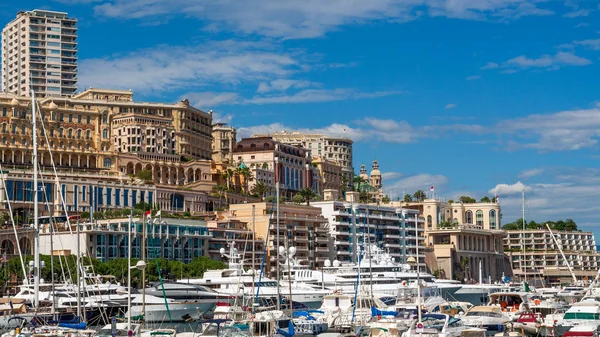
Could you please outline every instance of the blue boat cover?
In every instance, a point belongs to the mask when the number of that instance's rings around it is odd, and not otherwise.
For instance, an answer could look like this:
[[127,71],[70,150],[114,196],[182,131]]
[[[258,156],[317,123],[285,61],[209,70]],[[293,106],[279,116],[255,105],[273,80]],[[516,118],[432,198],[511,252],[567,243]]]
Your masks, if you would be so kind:
[[395,311],[387,311],[381,310],[375,307],[371,307],[371,312],[373,317],[382,316],[393,316],[395,317],[398,313]]

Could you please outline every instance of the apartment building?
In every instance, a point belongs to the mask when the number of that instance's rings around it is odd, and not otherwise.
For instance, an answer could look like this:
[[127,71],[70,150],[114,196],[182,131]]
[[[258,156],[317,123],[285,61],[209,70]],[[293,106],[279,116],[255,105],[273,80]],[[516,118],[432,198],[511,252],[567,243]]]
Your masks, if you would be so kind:
[[428,261],[428,268],[433,271],[438,270],[444,278],[479,281],[479,267],[482,266],[482,277],[486,280],[500,281],[503,275],[508,276],[512,274],[510,263],[505,256],[502,241],[506,234],[501,228],[501,208],[499,203],[493,202],[478,202],[474,203],[448,202],[437,199],[426,199],[420,202],[408,202],[400,201],[392,202],[391,205],[419,210],[425,220],[424,232],[427,247],[433,251],[434,255]]
[[[600,255],[596,250],[596,244],[594,234],[590,232],[556,231],[551,232],[546,229],[522,230],[508,231],[504,243],[504,250],[509,257],[514,276],[520,279],[539,280],[544,280],[546,284],[557,285],[572,282],[572,276],[569,270],[569,265],[577,279],[590,281],[594,279],[600,265]],[[560,253],[561,249],[565,257]]]
[[77,25],[77,19],[67,17],[67,13],[35,9],[31,11],[19,12],[14,20],[7,24],[2,31],[2,91],[20,96],[29,96],[32,88],[38,97],[52,96],[69,96],[74,94],[77,88],[77,62],[78,58]]
[[324,190],[336,190],[339,196],[343,194],[343,183],[342,178],[343,174],[342,167],[334,162],[328,160],[321,156],[313,157],[312,164],[318,171],[320,177],[319,194],[322,195],[324,194]]
[[[113,219],[111,220],[102,220],[95,223],[71,224],[71,229],[59,225],[52,235],[53,243],[50,244],[51,237],[48,225],[41,226],[40,236],[40,253],[48,255],[59,252],[64,255],[77,254],[77,226],[80,226],[79,242],[82,254],[104,261],[116,258],[127,258],[128,252],[128,219]],[[145,245],[147,259],[164,258],[189,263],[195,258],[206,255],[210,233],[204,222],[176,219],[165,219],[161,222],[157,220],[146,224]],[[142,257],[143,223],[144,219],[137,219],[132,224],[132,257],[138,259]]]
[[282,143],[301,147],[305,149],[310,150],[312,155],[316,157],[319,156],[329,161],[334,162],[342,167],[343,172],[351,182],[354,175],[353,160],[353,140],[343,136],[345,131],[340,130],[340,137],[333,137],[321,134],[316,134],[297,132],[289,132],[283,131],[270,134],[259,134],[252,136],[257,138],[264,137],[270,137],[274,140]]
[[208,257],[214,260],[228,262],[227,258],[223,257],[220,251],[223,247],[228,254],[230,245],[234,245],[242,256],[244,266],[256,270],[260,269],[264,253],[264,237],[256,235],[253,238],[252,224],[243,222],[236,219],[232,219],[226,216],[221,216],[217,219],[207,221],[207,226],[211,236],[208,243]]
[[[275,191],[275,182],[279,180],[281,195],[290,200],[300,190],[304,188],[312,188],[315,192],[320,192],[320,177],[318,171],[311,164],[312,158],[309,151],[302,148],[285,144],[275,141],[269,137],[255,137],[243,139],[236,144],[233,155],[235,161],[243,163],[251,170],[255,169],[260,174],[254,177],[267,178],[262,181],[272,181],[271,190]],[[259,170],[273,173],[269,176],[268,174],[261,177]],[[251,189],[256,180],[249,181],[249,188]]]
[[423,230],[424,220],[416,210],[393,207],[382,205],[362,204],[358,202],[358,192],[347,192],[346,201],[335,200],[310,203],[312,206],[320,208],[324,217],[329,220],[330,250],[329,257],[332,261],[337,260],[341,262],[357,262],[360,254],[360,247],[365,243],[373,243],[385,250],[400,263],[406,263],[408,257],[417,257],[417,243],[420,249],[418,257],[420,270],[426,271]]
[[[89,211],[89,206],[94,206],[94,210],[127,207],[136,201],[158,203],[163,210],[175,211],[204,212],[213,208],[215,201],[208,193],[215,184],[210,171],[211,145],[211,115],[189,106],[189,101],[183,100],[175,104],[135,102],[131,91],[92,89],[70,97],[50,97],[39,99],[38,128],[41,134],[38,138],[38,155],[45,182],[55,190],[42,203],[49,200],[60,203],[59,193],[64,193],[68,210],[75,212]],[[8,181],[13,181],[12,193],[16,207],[28,212],[32,210],[30,191],[27,187],[32,181],[33,140],[30,99],[5,93],[0,95],[0,158],[7,175]],[[89,188],[97,188],[96,192],[92,192],[99,205],[90,205]],[[143,171],[150,173],[142,180],[135,177]],[[55,183],[56,178],[53,173],[53,165],[57,170],[59,183]],[[39,211],[50,211],[41,205]]]
[[267,255],[265,268],[272,276],[276,273],[278,250],[278,246],[296,247],[296,260],[312,269],[324,267],[324,261],[330,259],[329,236],[329,230],[327,226],[327,219],[321,215],[321,209],[317,207],[291,204],[279,204],[279,237],[277,227],[277,207],[272,203],[263,202],[257,203],[231,204],[228,216],[233,219],[248,223],[254,222],[255,231],[257,238],[263,238],[266,243],[266,251]]

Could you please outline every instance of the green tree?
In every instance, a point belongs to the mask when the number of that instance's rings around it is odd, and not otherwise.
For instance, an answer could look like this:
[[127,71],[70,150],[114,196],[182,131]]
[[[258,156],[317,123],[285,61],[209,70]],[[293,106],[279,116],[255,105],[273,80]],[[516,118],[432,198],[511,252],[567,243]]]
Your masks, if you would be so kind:
[[265,184],[263,180],[258,180],[254,185],[251,192],[259,197],[261,202],[262,202],[265,194],[270,191],[270,187]]
[[570,231],[574,231],[578,230],[576,223],[571,219],[566,219],[565,222],[565,230]]
[[365,190],[359,192],[359,201],[362,203],[368,203],[372,201],[369,192]]
[[410,194],[405,194],[404,197],[404,202],[412,202],[413,200],[412,195]]
[[413,195],[413,199],[420,202],[424,201],[426,197],[426,193],[422,190],[417,190]]
[[355,175],[353,179],[352,190],[352,191],[356,191],[360,192],[364,189],[367,182],[363,177]]
[[222,208],[222,197],[224,196],[228,189],[226,185],[225,185],[220,184],[213,187],[213,195],[215,195],[219,197],[219,207]]
[[476,203],[476,199],[473,198],[469,196],[461,196],[459,199],[461,203],[467,204],[470,203]]
[[480,202],[490,203],[491,201],[489,197],[488,196],[484,196],[484,197],[480,199]]
[[152,181],[153,177],[152,176],[152,171],[150,170],[140,170],[136,175],[136,177],[142,180],[147,181]]
[[392,201],[391,200],[388,195],[384,196],[382,199],[382,203],[387,204],[388,204]]
[[237,174],[244,178],[243,186],[243,190],[240,192],[247,193],[248,193],[248,184],[251,179],[252,181],[252,172],[246,165],[242,165],[243,163],[235,170]]
[[305,202],[305,200],[301,194],[300,196],[299,192],[292,197],[292,202],[296,204],[300,204]]
[[141,203],[136,203],[136,205],[134,207],[135,210],[141,210],[145,212],[149,210],[152,208],[150,204],[143,202],[139,202]]
[[299,195],[302,196],[303,200],[305,201],[307,206],[311,205],[310,204],[310,201],[316,199],[318,196],[318,194],[312,189],[308,187],[306,187],[298,192]]
[[80,214],[80,218],[83,220],[89,220],[90,214],[88,211],[85,211]]

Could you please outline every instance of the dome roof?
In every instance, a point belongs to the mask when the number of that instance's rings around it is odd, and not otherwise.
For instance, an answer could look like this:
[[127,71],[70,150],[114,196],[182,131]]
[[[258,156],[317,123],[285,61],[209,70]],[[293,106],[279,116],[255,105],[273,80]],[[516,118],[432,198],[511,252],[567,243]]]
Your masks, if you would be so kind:
[[373,176],[381,176],[381,174],[380,170],[376,169],[375,169],[371,171],[370,175]]
[[244,169],[249,168],[243,163],[244,162],[240,163],[239,167],[240,169]]
[[57,104],[52,101],[49,105],[49,109],[54,110],[58,109],[58,108]]
[[19,101],[15,98],[14,97],[11,101],[11,105],[13,106],[17,106],[19,105]]

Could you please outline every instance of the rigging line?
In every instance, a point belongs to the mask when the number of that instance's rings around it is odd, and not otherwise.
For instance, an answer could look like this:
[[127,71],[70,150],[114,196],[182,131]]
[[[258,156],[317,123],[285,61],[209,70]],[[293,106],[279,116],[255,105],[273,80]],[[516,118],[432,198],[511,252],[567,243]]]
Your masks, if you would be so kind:
[[[41,165],[37,163],[39,170],[39,174],[41,182],[41,186],[43,193],[42,197],[45,203],[49,210],[54,210],[54,205],[50,205],[49,201],[47,197],[46,183],[45,183],[43,171],[41,169]],[[73,279],[69,268],[68,267],[68,261],[65,255],[65,265],[64,267],[62,261],[59,255],[59,262],[61,266],[61,269],[64,282],[67,283],[67,279],[65,273],[65,268],[69,276],[69,281]],[[49,216],[49,225],[52,226],[52,229],[55,233],[58,232],[58,226],[53,216]],[[60,247],[63,249],[65,248],[59,235],[55,235],[59,238]],[[50,240],[53,240],[52,236]],[[53,252],[50,253],[53,254]]]
[[[54,159],[52,154],[52,150],[50,146],[50,142],[46,131],[45,124],[42,118],[40,118],[41,122],[42,130],[43,135],[46,141],[50,159],[53,173],[56,181],[57,188],[59,188],[59,180]],[[72,230],[68,212],[67,210],[65,196],[64,197],[61,190],[59,194],[60,196],[60,203],[62,207],[64,214],[66,218],[67,226],[70,233],[73,237],[73,232]],[[41,107],[38,101],[36,104],[41,115]],[[77,266],[77,268],[81,269],[83,275],[83,269],[81,266]],[[79,226],[79,224],[76,225]]]
[[[3,173],[0,172],[0,178],[2,181],[2,185],[4,186],[4,190],[6,197],[9,213],[16,241],[16,245],[18,250],[20,260],[24,278],[25,285],[29,285],[29,279],[28,274],[26,270],[20,245],[17,231],[12,210],[11,202],[11,198],[8,194],[8,190],[6,187],[6,180]],[[0,171],[4,171],[0,161]]]
[[[247,249],[248,239],[250,235],[249,236],[247,232],[244,244],[244,249],[243,254],[241,259],[240,257],[240,267],[243,273],[243,263],[245,255],[247,251]],[[242,277],[239,277],[238,280],[237,288],[238,294],[240,289],[240,284],[242,281]],[[237,304],[238,296],[237,295],[234,301],[234,308]],[[242,304],[243,302],[243,298],[245,294],[244,293],[246,292],[242,291]],[[252,278],[256,277],[254,276],[256,275],[252,274]]]

